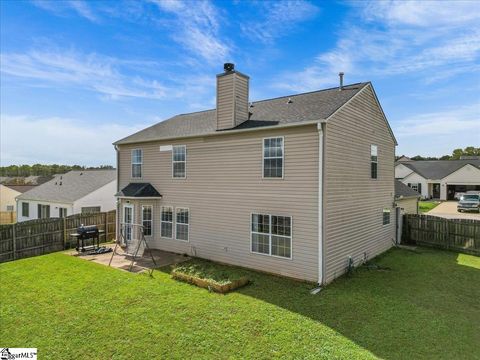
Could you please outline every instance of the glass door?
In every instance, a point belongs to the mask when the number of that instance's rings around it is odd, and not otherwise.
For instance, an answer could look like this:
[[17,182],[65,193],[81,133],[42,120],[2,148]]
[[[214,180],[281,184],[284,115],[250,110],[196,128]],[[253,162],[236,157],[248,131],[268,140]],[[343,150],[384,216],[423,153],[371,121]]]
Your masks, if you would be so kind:
[[124,205],[124,209],[123,210],[124,216],[123,233],[126,244],[127,243],[131,242],[132,238],[133,217],[133,205]]

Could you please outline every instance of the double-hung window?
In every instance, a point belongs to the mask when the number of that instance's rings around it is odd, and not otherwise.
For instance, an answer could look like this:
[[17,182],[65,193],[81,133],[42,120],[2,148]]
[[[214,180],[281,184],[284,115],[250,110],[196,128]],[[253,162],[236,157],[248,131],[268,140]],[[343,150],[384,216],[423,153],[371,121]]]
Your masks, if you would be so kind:
[[131,177],[134,178],[141,178],[142,176],[143,155],[143,153],[142,149],[133,149],[131,152]]
[[59,207],[59,216],[60,218],[64,218],[67,217],[67,208]]
[[172,147],[172,166],[173,178],[186,178],[186,146],[184,145],[177,145]]
[[284,137],[275,137],[273,138],[267,138],[263,139],[263,178],[283,178],[284,170]]
[[46,205],[38,204],[38,217],[39,219],[50,218],[50,205]]
[[143,234],[146,236],[151,236],[152,234],[153,229],[152,225],[153,219],[153,209],[152,205],[143,205],[142,208],[142,216]]
[[27,202],[22,202],[22,217],[29,217],[29,203]]
[[378,165],[378,149],[377,145],[371,145],[371,178],[373,179],[377,179]]
[[383,225],[387,225],[390,224],[390,209],[388,208],[384,208],[383,211]]
[[161,237],[169,238],[173,238],[173,208],[168,206],[163,206],[161,210]]
[[189,209],[185,208],[176,208],[176,239],[179,240],[188,241],[189,239]]
[[251,252],[274,256],[288,258],[292,258],[292,218],[287,216],[283,216],[260,214],[251,214]]

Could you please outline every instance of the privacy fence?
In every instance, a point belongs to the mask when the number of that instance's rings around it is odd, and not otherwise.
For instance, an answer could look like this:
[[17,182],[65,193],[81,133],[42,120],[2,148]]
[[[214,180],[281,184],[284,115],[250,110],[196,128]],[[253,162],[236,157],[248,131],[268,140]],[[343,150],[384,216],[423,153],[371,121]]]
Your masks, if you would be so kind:
[[466,219],[448,219],[434,216],[410,214],[404,214],[402,241],[415,244],[434,247],[461,252],[477,255],[480,255],[480,220]]
[[97,225],[99,229],[106,231],[101,236],[101,241],[109,241],[115,238],[116,226],[116,211],[85,214],[78,214],[63,218],[40,219],[5,225],[0,225],[0,262],[2,262],[40,255],[71,248],[76,246],[76,241],[70,234],[75,232],[80,225]]
[[16,222],[16,212],[8,211],[0,211],[0,225],[3,224],[11,224]]

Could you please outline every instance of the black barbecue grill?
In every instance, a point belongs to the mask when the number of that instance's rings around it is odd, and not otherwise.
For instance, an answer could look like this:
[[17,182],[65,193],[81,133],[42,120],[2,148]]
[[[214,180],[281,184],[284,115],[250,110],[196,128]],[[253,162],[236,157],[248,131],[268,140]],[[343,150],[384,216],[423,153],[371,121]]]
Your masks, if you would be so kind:
[[[77,228],[77,233],[71,234],[71,236],[76,238],[77,242],[76,250],[84,252],[84,251],[98,249],[100,245],[99,242],[100,234],[104,233],[104,230],[99,230],[96,225],[86,226],[82,225]],[[85,247],[85,240],[93,240],[93,245]],[[96,245],[94,244],[96,240]],[[81,242],[81,247],[79,246]]]

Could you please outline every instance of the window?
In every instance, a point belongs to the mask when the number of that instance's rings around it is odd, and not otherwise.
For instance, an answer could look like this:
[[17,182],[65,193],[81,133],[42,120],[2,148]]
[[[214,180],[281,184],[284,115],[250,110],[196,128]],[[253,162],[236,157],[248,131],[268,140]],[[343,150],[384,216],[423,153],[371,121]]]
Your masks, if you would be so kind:
[[172,153],[172,165],[173,177],[176,178],[185,178],[186,176],[186,146],[184,145],[176,145],[178,146],[173,146]]
[[269,138],[263,139],[263,178],[283,178],[284,160],[284,141],[283,137],[277,137],[275,138]]
[[7,205],[6,207],[6,211],[9,212],[13,212],[14,210],[14,205]]
[[371,178],[373,179],[377,179],[378,165],[378,149],[376,145],[371,145]]
[[420,193],[421,193],[421,183],[408,183],[408,186],[412,188],[414,190]]
[[151,236],[152,234],[153,211],[153,207],[150,205],[144,205],[146,206],[142,206],[142,219],[143,231],[145,236]]
[[60,207],[59,210],[59,217],[62,218],[67,217],[67,208],[64,208]]
[[251,214],[251,252],[286,258],[291,258],[292,238],[292,218],[285,216],[255,214]]
[[27,202],[22,202],[22,217],[29,217],[29,203]]
[[39,219],[50,218],[50,205],[46,205],[38,204],[38,217]]
[[384,208],[383,211],[383,225],[386,225],[390,224],[390,209],[386,208]]
[[133,149],[131,153],[131,174],[132,178],[140,178],[142,177],[142,173],[143,155],[142,149]]
[[189,239],[189,209],[185,208],[176,208],[176,238],[177,240],[181,240],[188,241]]
[[81,209],[81,213],[83,214],[96,213],[101,212],[101,207],[99,206],[92,206],[90,207],[82,207]]
[[161,212],[161,236],[167,238],[173,238],[173,211],[172,207],[163,206]]

